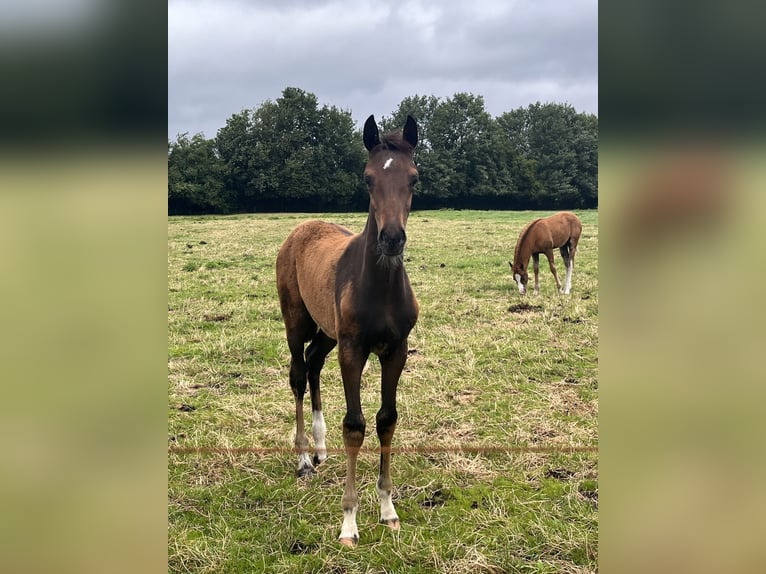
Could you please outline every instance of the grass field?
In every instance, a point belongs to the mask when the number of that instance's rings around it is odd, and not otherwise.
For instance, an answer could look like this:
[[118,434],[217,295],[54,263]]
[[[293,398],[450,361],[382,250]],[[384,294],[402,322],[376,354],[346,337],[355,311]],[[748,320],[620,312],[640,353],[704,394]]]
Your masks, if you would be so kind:
[[[168,570],[174,572],[595,572],[598,552],[598,374],[598,213],[579,212],[584,225],[569,297],[559,295],[543,256],[541,263],[541,295],[520,297],[507,266],[520,230],[531,219],[549,213],[519,212],[434,211],[412,213],[407,230],[406,267],[421,307],[420,318],[410,337],[410,356],[398,392],[399,420],[392,447],[408,450],[393,456],[394,501],[403,526],[397,533],[377,523],[379,508],[375,488],[378,460],[374,418],[379,405],[379,363],[372,355],[362,382],[362,401],[368,425],[358,469],[360,543],[354,550],[338,545],[346,456],[334,451],[311,480],[294,478],[296,456],[291,452],[295,407],[288,383],[289,358],[275,287],[274,261],[280,244],[295,225],[314,216],[361,230],[367,214],[302,215],[298,214],[170,218],[168,231],[169,339]],[[329,449],[342,449],[341,423],[345,408],[336,352],[331,352],[323,373],[323,403]],[[556,263],[563,280],[563,262],[556,251]],[[305,413],[310,427],[308,394]]]

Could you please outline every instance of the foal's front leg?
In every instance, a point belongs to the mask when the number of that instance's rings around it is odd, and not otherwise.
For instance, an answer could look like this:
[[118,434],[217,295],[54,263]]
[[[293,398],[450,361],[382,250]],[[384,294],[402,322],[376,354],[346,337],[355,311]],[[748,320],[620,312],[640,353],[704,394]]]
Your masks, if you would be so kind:
[[359,451],[363,443],[366,424],[361,408],[360,391],[361,374],[368,355],[360,347],[351,341],[340,341],[338,353],[346,401],[346,414],[343,420],[343,436],[347,459],[347,468],[344,492],[342,498],[343,520],[339,541],[346,546],[355,546],[359,538],[356,516],[358,508],[358,496],[355,484],[356,462]]
[[408,345],[406,338],[390,355],[380,356],[382,373],[381,382],[381,407],[376,416],[376,430],[381,444],[380,467],[377,488],[380,501],[380,520],[394,530],[399,530],[400,522],[392,501],[392,494],[393,484],[390,474],[391,446],[398,416],[396,408],[396,392],[399,379],[406,361]]
[[533,293],[536,296],[539,292],[539,255],[540,254],[536,253],[532,255],[533,261],[533,268],[535,281]]
[[303,355],[303,341],[298,337],[288,337],[288,343],[291,353],[291,358],[289,374],[289,381],[295,401],[295,410],[296,430],[294,444],[298,455],[297,476],[301,477],[310,475],[315,471],[309,456],[309,444],[305,433],[304,418],[304,398],[307,382],[307,369]]

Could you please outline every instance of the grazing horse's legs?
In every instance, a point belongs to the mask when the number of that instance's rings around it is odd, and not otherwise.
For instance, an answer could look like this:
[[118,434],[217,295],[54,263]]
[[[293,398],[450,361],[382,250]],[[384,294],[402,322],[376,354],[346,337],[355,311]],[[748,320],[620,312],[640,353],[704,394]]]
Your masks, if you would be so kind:
[[550,250],[545,251],[546,256],[548,260],[550,270],[553,275],[557,285],[558,290],[561,292],[562,286],[557,274],[556,268],[554,262],[554,258],[552,249],[548,249]]
[[339,343],[338,355],[344,387],[346,403],[346,414],[343,420],[343,436],[347,459],[347,467],[345,487],[342,499],[342,507],[344,516],[339,540],[344,545],[353,546],[357,543],[359,538],[356,520],[356,514],[358,507],[358,496],[355,483],[356,464],[358,453],[363,443],[366,426],[366,422],[362,412],[360,394],[360,386],[361,374],[369,354],[353,341],[341,341]]
[[396,409],[396,397],[397,385],[407,357],[407,339],[388,355],[381,357],[381,407],[376,416],[376,428],[381,447],[379,478],[377,484],[377,489],[380,501],[380,518],[382,523],[387,524],[392,530],[398,530],[400,525],[398,516],[392,502],[392,494],[393,484],[390,476],[391,444],[398,416]]
[[534,290],[533,294],[537,295],[539,291],[539,253],[535,253],[532,255],[533,261],[533,265],[535,280]]
[[320,373],[324,365],[326,355],[336,346],[336,341],[327,336],[324,332],[318,331],[305,352],[312,407],[312,433],[314,441],[315,454],[312,461],[315,466],[326,460],[327,454],[325,442],[326,428],[322,412],[320,385]]

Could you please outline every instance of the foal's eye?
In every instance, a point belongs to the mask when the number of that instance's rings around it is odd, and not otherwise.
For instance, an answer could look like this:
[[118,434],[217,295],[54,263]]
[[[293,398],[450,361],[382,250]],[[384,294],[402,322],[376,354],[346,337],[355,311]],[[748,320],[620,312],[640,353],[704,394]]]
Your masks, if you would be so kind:
[[418,183],[419,179],[420,178],[416,175],[412,175],[410,179],[410,186],[413,187]]
[[365,174],[364,179],[365,184],[368,188],[373,186],[373,181],[371,176]]

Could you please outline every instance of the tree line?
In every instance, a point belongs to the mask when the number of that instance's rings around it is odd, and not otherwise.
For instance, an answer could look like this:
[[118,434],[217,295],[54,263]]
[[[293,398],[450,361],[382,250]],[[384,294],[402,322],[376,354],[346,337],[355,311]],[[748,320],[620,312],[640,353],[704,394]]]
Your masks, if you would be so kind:
[[[377,119],[383,132],[402,128],[408,113],[418,120],[419,140],[414,156],[421,177],[413,198],[413,209],[455,208],[559,210],[597,208],[598,117],[576,112],[570,104],[537,103],[492,117],[485,109],[483,97],[459,92],[452,97],[414,96],[405,98],[391,115]],[[367,210],[368,200],[362,174],[367,157],[360,130],[356,129],[350,112],[326,105],[319,107],[316,95],[288,86],[277,99],[232,115],[212,139],[185,133],[168,142],[168,214],[235,213],[233,212]]]

